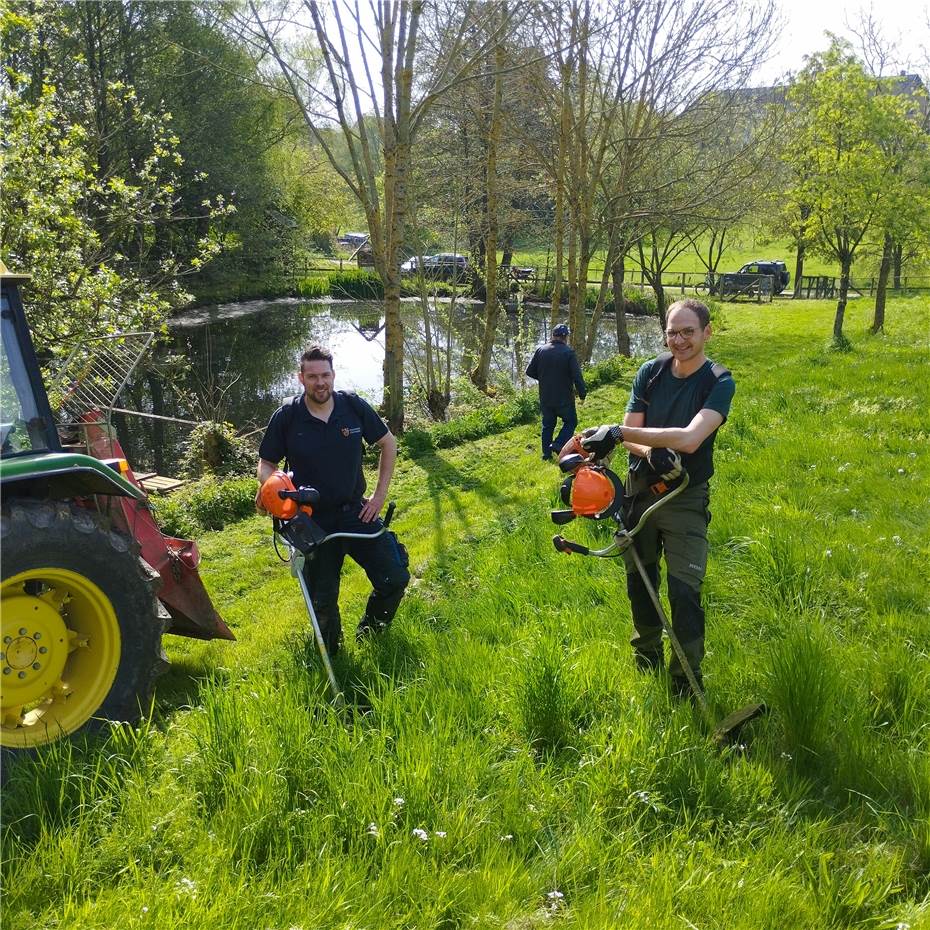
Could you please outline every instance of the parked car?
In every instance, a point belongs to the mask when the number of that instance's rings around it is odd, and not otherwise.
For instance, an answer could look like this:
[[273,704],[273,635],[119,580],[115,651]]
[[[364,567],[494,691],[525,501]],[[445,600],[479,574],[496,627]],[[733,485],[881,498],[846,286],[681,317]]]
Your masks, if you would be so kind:
[[421,273],[426,277],[447,281],[464,281],[471,274],[471,266],[466,256],[455,253],[440,253],[435,255],[425,256],[421,259],[415,256],[402,263],[400,267],[403,274],[412,274]]
[[771,275],[774,279],[774,293],[779,294],[787,287],[790,281],[790,274],[784,261],[780,260],[755,260],[744,265],[740,268],[738,274],[744,275]]

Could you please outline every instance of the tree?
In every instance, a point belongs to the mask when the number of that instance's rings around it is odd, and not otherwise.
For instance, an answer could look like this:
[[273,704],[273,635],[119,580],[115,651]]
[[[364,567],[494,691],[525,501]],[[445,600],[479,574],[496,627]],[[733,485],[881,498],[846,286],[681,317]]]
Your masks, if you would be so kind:
[[[92,100],[80,97],[80,84],[63,93],[45,82],[36,88],[37,74],[47,78],[49,71],[19,71],[30,58],[28,45],[36,39],[37,20],[8,13],[3,22],[7,50],[6,79],[11,89],[3,113],[3,221],[0,238],[3,259],[11,268],[31,273],[30,322],[43,351],[50,357],[63,353],[78,339],[143,328],[160,328],[170,309],[189,298],[179,283],[183,275],[200,269],[220,248],[215,222],[231,210],[222,200],[204,203],[196,217],[179,212],[176,197],[178,167],[183,163],[168,113],[146,112],[132,88],[115,82],[93,92],[104,96],[107,112],[119,113],[119,125],[137,141],[131,171],[119,172],[114,159],[99,158],[104,142],[96,132],[98,124],[83,125],[74,118],[94,109]],[[180,254],[163,244],[171,225],[202,221],[208,224],[194,250]]]
[[797,182],[788,195],[794,202],[809,205],[810,212],[806,232],[808,244],[814,250],[840,263],[840,287],[833,328],[833,339],[838,345],[846,342],[843,329],[852,266],[858,250],[868,233],[893,211],[893,189],[896,155],[883,142],[888,139],[908,137],[914,128],[905,103],[897,97],[881,92],[875,81],[868,77],[845,43],[835,40],[826,52],[812,57],[789,93],[789,105],[803,109],[804,114],[785,156]]
[[[400,311],[400,267],[410,196],[411,147],[428,110],[440,97],[469,77],[498,39],[496,29],[476,29],[486,17],[496,16],[498,4],[490,3],[458,10],[440,5],[430,11],[446,28],[434,28],[431,34],[443,36],[445,48],[433,51],[434,66],[427,72],[417,71],[425,3],[421,0],[371,1],[363,14],[360,4],[337,0],[328,8],[332,21],[325,21],[327,9],[311,0],[293,4],[278,13],[254,0],[248,0],[248,16],[237,15],[237,21],[261,57],[269,53],[283,79],[281,88],[300,109],[308,133],[323,150],[365,212],[376,270],[385,286],[384,412],[393,431],[402,432],[404,419],[404,331]],[[346,168],[323,132],[328,126],[339,129],[352,165]],[[298,45],[288,44],[287,36],[301,14],[305,17]],[[359,59],[350,54],[350,44],[361,53]],[[311,36],[316,47],[309,49],[306,36]],[[506,17],[500,17],[500,30],[506,27]],[[384,169],[378,170],[377,151]]]

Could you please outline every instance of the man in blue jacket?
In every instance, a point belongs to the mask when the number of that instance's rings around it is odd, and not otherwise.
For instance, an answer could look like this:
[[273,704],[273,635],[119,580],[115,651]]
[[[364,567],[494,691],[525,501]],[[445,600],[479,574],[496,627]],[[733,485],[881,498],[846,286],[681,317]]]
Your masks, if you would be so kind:
[[[576,388],[580,399],[584,401],[587,391],[576,354],[567,343],[569,328],[564,324],[558,324],[553,329],[550,343],[537,348],[526,370],[526,375],[538,381],[540,405],[542,414],[541,447],[543,461],[551,461],[552,453],[561,449],[573,434],[577,423],[574,394]],[[553,434],[557,419],[562,419],[562,428],[553,443]]]

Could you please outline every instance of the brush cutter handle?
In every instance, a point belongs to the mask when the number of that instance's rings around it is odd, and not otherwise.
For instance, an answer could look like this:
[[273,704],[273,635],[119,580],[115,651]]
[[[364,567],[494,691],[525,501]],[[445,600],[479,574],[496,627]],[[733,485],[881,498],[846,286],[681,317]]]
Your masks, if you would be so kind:
[[566,554],[577,553],[583,555],[591,554],[589,548],[580,544],[567,540],[562,535],[555,535],[552,540],[554,546],[557,550]]

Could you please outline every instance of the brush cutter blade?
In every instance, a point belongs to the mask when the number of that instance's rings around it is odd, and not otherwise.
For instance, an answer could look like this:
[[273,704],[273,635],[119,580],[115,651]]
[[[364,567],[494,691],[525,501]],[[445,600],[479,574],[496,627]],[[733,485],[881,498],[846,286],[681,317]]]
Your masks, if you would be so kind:
[[719,744],[731,744],[736,742],[743,727],[751,721],[767,713],[769,708],[763,703],[754,703],[735,710],[722,720],[715,728],[713,734],[714,741]]

